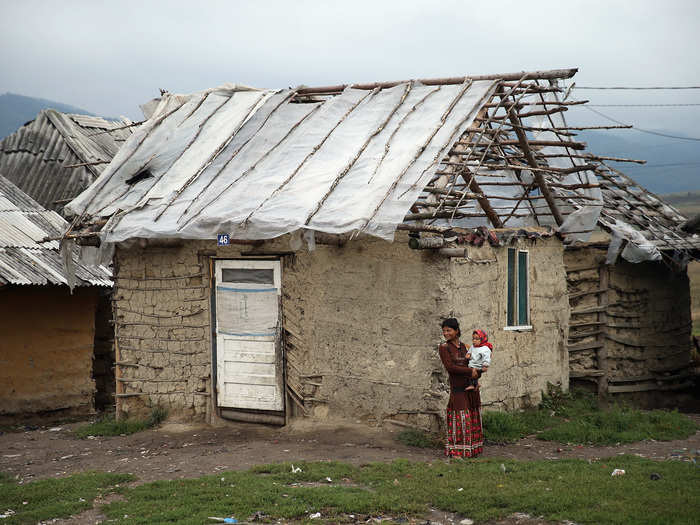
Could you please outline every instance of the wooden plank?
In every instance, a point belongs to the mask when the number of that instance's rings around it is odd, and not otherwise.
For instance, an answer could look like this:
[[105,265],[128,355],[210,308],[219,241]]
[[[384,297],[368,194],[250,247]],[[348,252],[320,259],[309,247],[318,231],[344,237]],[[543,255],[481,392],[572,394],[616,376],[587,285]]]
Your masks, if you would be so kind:
[[646,383],[642,384],[618,385],[607,385],[607,393],[621,393],[640,392],[647,391],[658,390],[658,385],[655,383]]
[[622,378],[609,378],[609,383],[621,383],[638,382],[649,381],[664,382],[675,381],[688,378],[689,377],[693,377],[695,373],[689,372],[668,376],[650,375],[652,374],[641,376]]
[[597,352],[598,369],[605,372],[598,378],[598,397],[603,406],[606,404],[606,398],[609,392],[608,377],[608,355],[606,343],[607,331],[606,325],[607,323],[607,316],[606,312],[609,302],[609,296],[610,274],[608,265],[602,265],[599,268],[600,280],[599,288],[606,291],[598,295],[598,305],[603,308],[597,315],[602,327],[599,339],[602,344],[601,348]]
[[571,311],[571,315],[580,315],[592,313],[596,313],[604,311],[608,307],[606,306],[598,306],[594,307],[584,308],[577,310],[573,310]]
[[587,342],[567,345],[568,352],[575,352],[599,348],[603,346],[602,342],[598,340],[595,341]]
[[[567,274],[575,272],[579,272],[597,270],[600,268],[597,266],[591,266],[589,267],[572,268],[570,267],[566,269],[567,273]],[[603,290],[602,286],[600,289]]]
[[[581,297],[588,295],[601,294],[599,293],[605,292],[608,290],[606,289],[597,289],[589,291],[581,292],[570,294],[569,295],[569,299],[571,299]],[[575,271],[577,270],[572,270]]]
[[572,323],[570,325],[570,329],[573,329],[586,326],[600,326],[605,325],[605,322],[597,321],[590,321],[592,322],[588,322]]
[[587,370],[583,371],[569,371],[569,377],[572,378],[599,377],[605,375],[605,371],[601,370]]
[[623,383],[636,382],[651,381],[656,379],[656,376],[650,375],[644,375],[646,376],[641,376],[622,378],[609,378],[609,383]]
[[569,339],[579,339],[587,337],[597,336],[601,334],[601,330],[593,330],[595,331],[581,332],[577,334],[575,333],[570,333],[569,335]]

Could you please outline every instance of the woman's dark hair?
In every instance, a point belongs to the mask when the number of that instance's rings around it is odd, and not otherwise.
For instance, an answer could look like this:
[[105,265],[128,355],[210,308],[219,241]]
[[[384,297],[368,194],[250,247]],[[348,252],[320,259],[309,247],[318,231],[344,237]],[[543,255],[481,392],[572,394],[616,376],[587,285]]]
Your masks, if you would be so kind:
[[457,337],[461,336],[461,332],[458,320],[455,318],[448,318],[444,319],[441,325],[442,328],[447,327],[449,327],[457,331]]

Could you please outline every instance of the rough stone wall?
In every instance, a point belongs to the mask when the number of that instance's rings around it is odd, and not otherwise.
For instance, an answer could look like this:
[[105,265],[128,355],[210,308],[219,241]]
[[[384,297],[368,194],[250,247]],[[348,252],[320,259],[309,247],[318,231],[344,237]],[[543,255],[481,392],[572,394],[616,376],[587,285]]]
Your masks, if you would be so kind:
[[[690,361],[691,329],[689,282],[686,271],[674,271],[661,262],[647,262],[635,264],[622,260],[613,265],[604,265],[605,249],[592,247],[568,251],[565,257],[568,270],[569,290],[574,296],[571,301],[572,311],[596,308],[596,291],[605,288],[607,292],[605,315],[602,323],[594,324],[601,319],[594,313],[576,316],[571,325],[582,325],[575,331],[581,335],[592,334],[569,342],[580,347],[597,340],[604,344],[607,362],[603,366],[609,393],[619,395],[635,394],[635,399],[643,401],[636,393],[647,392],[646,397],[660,397],[655,391],[680,390],[688,378],[687,366]],[[585,380],[590,370],[600,370],[601,364],[597,358],[598,348],[571,351],[570,359],[572,376],[581,375]],[[601,283],[601,274],[608,271],[607,286]]]
[[115,317],[116,399],[118,417],[143,417],[156,407],[166,408],[174,418],[193,419],[204,419],[209,407],[211,368],[209,269],[208,261],[198,255],[196,242],[181,246],[142,246],[136,243],[118,248],[115,253],[114,313]]
[[121,414],[144,413],[155,404],[164,405],[177,418],[216,420],[211,404],[211,350],[209,286],[209,257],[236,258],[244,254],[282,256],[282,301],[286,355],[287,413],[322,418],[350,417],[374,424],[389,418],[428,428],[437,426],[447,401],[447,377],[437,354],[441,319],[452,315],[458,317],[467,331],[478,326],[489,331],[496,348],[493,366],[483,380],[484,403],[495,408],[518,408],[538,401],[547,381],[566,385],[568,364],[564,350],[568,313],[561,245],[557,239],[525,241],[530,252],[530,275],[532,331],[518,333],[506,331],[507,248],[469,248],[472,260],[496,260],[483,264],[443,256],[429,250],[409,250],[406,235],[398,235],[394,243],[371,239],[353,240],[342,246],[318,244],[313,252],[289,250],[294,241],[288,236],[259,245],[216,246],[214,242],[190,241],[176,248],[122,247],[117,252],[115,299],[119,369],[118,404]]
[[53,286],[14,286],[0,290],[0,415],[23,417],[37,414],[61,416],[93,414],[95,385],[92,379],[92,365],[95,328],[94,323],[98,293],[95,288],[76,288],[71,296],[67,287]]

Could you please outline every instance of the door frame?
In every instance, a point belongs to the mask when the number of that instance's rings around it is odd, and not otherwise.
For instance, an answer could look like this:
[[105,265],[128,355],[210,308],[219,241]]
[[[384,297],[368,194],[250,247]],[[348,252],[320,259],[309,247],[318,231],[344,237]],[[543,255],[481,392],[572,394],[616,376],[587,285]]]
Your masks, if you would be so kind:
[[[286,379],[287,370],[285,346],[283,340],[284,329],[283,324],[282,299],[282,274],[283,262],[281,257],[275,256],[263,256],[247,257],[235,256],[231,257],[219,256],[209,256],[210,280],[210,307],[211,367],[211,397],[212,407],[217,416],[224,419],[281,425],[287,424]],[[232,261],[279,261],[279,268],[280,290],[278,302],[278,332],[275,337],[275,343],[276,353],[280,359],[282,387],[282,410],[278,412],[253,409],[246,409],[240,408],[232,409],[218,406],[218,359],[216,319],[216,262],[221,260]]]

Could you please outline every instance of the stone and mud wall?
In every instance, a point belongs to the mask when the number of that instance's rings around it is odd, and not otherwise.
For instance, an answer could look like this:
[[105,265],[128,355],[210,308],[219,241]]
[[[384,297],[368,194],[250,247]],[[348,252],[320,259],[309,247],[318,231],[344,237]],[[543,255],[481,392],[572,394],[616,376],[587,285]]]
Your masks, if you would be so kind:
[[548,381],[568,387],[565,345],[569,315],[561,245],[557,239],[521,240],[519,247],[530,251],[530,286],[532,329],[520,332],[506,331],[507,248],[469,247],[469,258],[448,258],[431,250],[409,250],[407,236],[400,233],[394,243],[368,238],[350,241],[342,246],[317,244],[314,251],[290,249],[290,235],[260,244],[217,247],[214,241],[188,241],[169,247],[136,243],[116,249],[115,293],[117,368],[117,402],[120,415],[144,415],[157,404],[168,409],[173,418],[217,421],[212,399],[210,280],[210,258],[279,256],[282,260],[282,309],[286,358],[287,415],[327,419],[351,418],[375,425],[387,420],[434,429],[442,416],[448,397],[447,377],[436,350],[441,337],[440,320],[451,315],[461,319],[467,342],[471,328],[487,329],[496,348],[493,365],[483,379],[482,396],[486,407],[513,409],[537,403]]
[[94,413],[94,400],[95,386],[92,375],[95,328],[95,311],[98,299],[98,290],[94,288],[75,288],[72,295],[66,286],[11,286],[0,289],[0,418],[14,418],[86,415]]
[[602,395],[609,394],[648,406],[664,404],[656,402],[669,397],[668,392],[682,390],[689,386],[691,340],[690,293],[686,270],[670,268],[662,262],[646,262],[634,264],[620,259],[615,265],[605,265],[605,247],[593,246],[569,250],[565,254],[572,315],[570,334],[568,343],[571,379],[591,387]]

